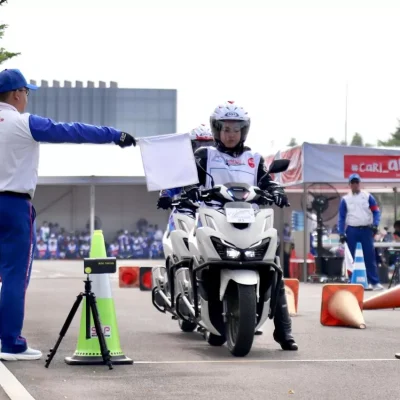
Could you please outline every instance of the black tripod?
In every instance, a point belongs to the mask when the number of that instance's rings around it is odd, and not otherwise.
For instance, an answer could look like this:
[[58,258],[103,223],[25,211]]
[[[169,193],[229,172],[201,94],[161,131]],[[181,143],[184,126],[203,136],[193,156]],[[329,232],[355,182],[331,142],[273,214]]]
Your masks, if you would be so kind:
[[85,292],[78,295],[76,300],[72,307],[60,332],[59,338],[53,349],[50,349],[50,352],[46,361],[45,367],[48,368],[53,358],[75,315],[75,314],[79,307],[83,297],[86,297],[86,339],[91,339],[90,318],[92,312],[96,333],[98,338],[102,356],[104,363],[108,365],[110,370],[113,369],[110,354],[110,352],[107,347],[100,321],[97,306],[95,294],[92,292],[91,281],[88,274],[87,279],[84,281],[85,285]]

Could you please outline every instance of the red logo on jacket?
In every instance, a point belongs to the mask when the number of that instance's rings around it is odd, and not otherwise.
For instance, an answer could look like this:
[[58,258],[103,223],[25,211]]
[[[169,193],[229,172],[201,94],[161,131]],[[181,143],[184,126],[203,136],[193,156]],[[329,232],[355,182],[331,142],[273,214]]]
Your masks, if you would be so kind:
[[254,168],[255,167],[254,158],[249,158],[248,161],[248,165],[252,168]]

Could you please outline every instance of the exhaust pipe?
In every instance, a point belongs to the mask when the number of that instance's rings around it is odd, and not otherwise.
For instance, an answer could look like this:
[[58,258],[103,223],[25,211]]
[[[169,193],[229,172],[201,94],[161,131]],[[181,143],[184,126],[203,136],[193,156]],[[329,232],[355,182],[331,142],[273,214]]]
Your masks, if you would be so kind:
[[164,293],[164,292],[160,290],[156,293],[159,294],[161,296],[165,303],[170,309],[171,307],[171,302],[168,298]]
[[195,310],[191,303],[189,301],[186,296],[182,296],[181,298],[182,298],[186,306],[191,313],[195,318],[196,321],[199,326],[206,330],[207,330],[207,328],[202,321],[203,320],[197,320],[195,316]]
[[186,306],[192,315],[195,317],[195,312],[194,308],[189,301],[186,296],[182,296],[182,298]]

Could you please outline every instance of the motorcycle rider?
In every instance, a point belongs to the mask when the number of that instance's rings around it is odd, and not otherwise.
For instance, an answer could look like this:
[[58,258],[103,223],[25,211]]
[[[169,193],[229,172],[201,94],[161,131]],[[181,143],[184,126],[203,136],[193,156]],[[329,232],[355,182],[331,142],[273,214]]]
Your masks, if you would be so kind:
[[[210,129],[203,123],[190,131],[190,135],[192,146],[193,152],[194,152],[201,147],[205,148],[206,147],[214,144],[214,139]],[[165,189],[160,192],[160,196],[157,203],[157,208],[160,209],[161,208],[166,210],[172,207],[172,202],[174,197],[180,194],[182,188],[175,188],[171,189]]]
[[[211,130],[216,146],[207,148],[203,147],[196,150],[194,155],[201,168],[197,165],[199,184],[187,186],[183,189],[192,201],[199,201],[199,187],[203,185],[205,189],[211,188],[210,178],[205,171],[213,176],[215,185],[231,182],[239,182],[257,186],[259,181],[263,177],[262,181],[259,187],[273,197],[276,205],[282,208],[290,205],[284,189],[267,174],[264,159],[259,153],[254,152],[248,147],[244,145],[250,128],[250,118],[248,114],[242,107],[238,106],[232,100],[217,106],[210,117]],[[283,350],[298,350],[298,346],[293,338],[291,330],[291,320],[288,311],[283,280],[281,284],[274,320],[275,329],[273,334],[274,340],[280,344]],[[262,334],[261,330],[255,334]]]

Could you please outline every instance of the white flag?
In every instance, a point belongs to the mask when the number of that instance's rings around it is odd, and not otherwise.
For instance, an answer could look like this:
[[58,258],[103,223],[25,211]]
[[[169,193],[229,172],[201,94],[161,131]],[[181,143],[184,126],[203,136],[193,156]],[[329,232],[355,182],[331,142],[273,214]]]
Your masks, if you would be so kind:
[[346,242],[344,246],[345,248],[345,256],[344,258],[346,269],[351,272],[353,271],[353,267],[354,261],[347,244]]
[[138,141],[140,147],[143,165],[148,191],[156,191],[166,189],[181,187],[198,183],[199,181],[189,133],[180,134],[176,133],[149,137],[140,137]]

